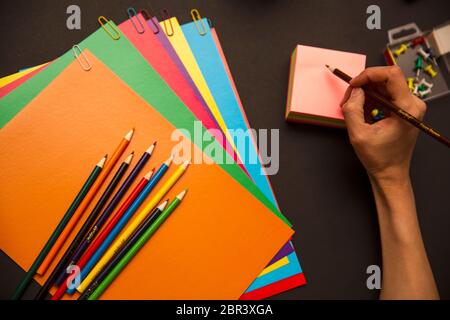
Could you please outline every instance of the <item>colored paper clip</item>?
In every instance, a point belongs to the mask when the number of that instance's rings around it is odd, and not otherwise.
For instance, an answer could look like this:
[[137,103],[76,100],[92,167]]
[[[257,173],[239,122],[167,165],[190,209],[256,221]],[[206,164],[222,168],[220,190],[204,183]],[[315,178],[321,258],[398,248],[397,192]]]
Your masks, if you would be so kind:
[[199,12],[197,9],[192,9],[191,11],[191,15],[194,22],[196,26],[198,33],[202,36],[206,34],[207,32],[207,30],[203,22]]
[[145,9],[142,9],[140,12],[143,17],[146,21],[150,20],[154,27],[155,27],[156,31],[152,29],[152,31],[154,34],[158,34],[160,30],[160,29],[157,23],[155,23],[155,22],[152,15]]
[[[146,31],[145,30],[144,26],[138,16],[136,11],[134,7],[129,7],[127,10],[127,12],[128,16],[132,23],[137,33],[142,34]],[[133,18],[135,18],[138,22],[140,26],[141,29],[139,31],[139,29],[135,23]]]
[[76,58],[83,70],[87,71],[91,70],[92,66],[90,62],[82,51],[79,45],[74,45],[72,48],[75,58]]
[[[114,40],[116,40],[120,39],[121,36],[119,32],[116,27],[114,27],[108,19],[103,16],[98,17],[98,21],[107,34]],[[112,32],[106,27],[108,26],[112,31]]]
[[[174,35],[174,31],[170,15],[168,10],[167,9],[163,9],[161,12],[161,15],[163,20],[163,24],[164,30],[167,36],[169,36],[169,37]],[[171,28],[171,32],[168,32],[167,27],[167,20],[169,20],[170,28]]]

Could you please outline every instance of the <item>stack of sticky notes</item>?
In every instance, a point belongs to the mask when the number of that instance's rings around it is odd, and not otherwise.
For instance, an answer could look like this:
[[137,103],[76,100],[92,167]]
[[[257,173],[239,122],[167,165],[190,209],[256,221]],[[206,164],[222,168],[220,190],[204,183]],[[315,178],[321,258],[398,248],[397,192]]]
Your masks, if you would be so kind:
[[365,69],[366,55],[301,45],[297,45],[291,57],[289,82],[288,93],[285,117],[289,121],[314,124],[333,127],[345,127],[342,111],[339,104],[343,97],[348,84],[331,74],[325,65],[329,65],[344,71],[352,76],[356,76]]
[[[180,25],[175,17],[160,22],[156,17],[144,16],[124,7],[130,18],[117,25],[101,16],[99,28],[73,48],[49,63],[0,79],[0,182],[0,248],[25,270],[29,270],[82,184],[91,166],[106,150],[113,149],[115,141],[129,128],[136,128],[129,149],[142,150],[156,139],[158,143],[146,170],[157,167],[173,153],[176,161],[191,161],[191,166],[173,189],[164,192],[172,200],[180,191],[181,185],[189,188],[189,195],[177,211],[157,231],[100,297],[106,299],[263,299],[306,283],[295,249],[291,241],[294,231],[289,221],[281,212],[253,136],[250,134],[251,143],[238,144],[232,132],[244,132],[251,129],[216,31],[197,11],[192,22]],[[39,283],[44,284],[82,225],[88,219],[85,213],[60,248],[53,249],[54,257],[47,271],[33,277]],[[63,298],[76,299],[82,291],[79,286],[66,291]],[[90,213],[104,190],[103,186],[85,211]],[[174,168],[169,168],[168,176],[172,176]],[[55,285],[49,293],[58,292]],[[94,270],[102,269],[97,263]]]

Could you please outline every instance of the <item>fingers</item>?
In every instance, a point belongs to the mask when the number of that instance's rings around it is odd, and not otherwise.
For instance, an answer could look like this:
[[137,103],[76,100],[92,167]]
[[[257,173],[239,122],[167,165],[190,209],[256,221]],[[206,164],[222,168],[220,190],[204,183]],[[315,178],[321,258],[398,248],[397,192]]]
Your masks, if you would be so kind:
[[349,95],[342,107],[344,117],[350,136],[361,129],[365,125],[364,118],[364,112],[363,107],[365,99],[364,93],[361,88],[351,88],[347,89],[346,95],[348,93]]
[[350,85],[355,87],[368,86],[374,86],[383,94],[388,95],[392,102],[402,108],[409,112],[416,112],[414,99],[408,87],[401,69],[397,66],[390,66],[388,67],[378,67],[368,68],[359,75],[351,80]]

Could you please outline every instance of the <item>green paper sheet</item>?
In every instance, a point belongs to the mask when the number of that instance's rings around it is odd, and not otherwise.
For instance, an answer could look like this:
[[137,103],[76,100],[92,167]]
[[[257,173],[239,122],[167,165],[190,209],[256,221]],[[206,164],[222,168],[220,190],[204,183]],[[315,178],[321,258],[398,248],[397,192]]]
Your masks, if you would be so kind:
[[[126,38],[122,33],[119,40],[113,40],[104,29],[100,28],[79,44],[81,49],[88,49],[101,60],[118,76],[171,123],[176,127],[186,129],[194,138],[194,124],[196,118],[169,87]],[[74,56],[71,49],[21,86],[0,100],[0,129],[6,124],[19,112],[74,60]],[[267,199],[257,187],[239,167],[231,159],[227,153],[222,152],[227,159],[224,164],[219,164],[222,168],[242,185],[288,225],[293,226],[271,202]],[[208,151],[222,148],[219,144],[214,140],[206,129],[202,127],[203,137],[209,137],[210,143],[218,146],[212,148],[208,148],[208,143],[204,142],[200,145],[197,141],[193,140],[209,157],[214,158]],[[112,26],[120,32],[116,25],[111,21]]]

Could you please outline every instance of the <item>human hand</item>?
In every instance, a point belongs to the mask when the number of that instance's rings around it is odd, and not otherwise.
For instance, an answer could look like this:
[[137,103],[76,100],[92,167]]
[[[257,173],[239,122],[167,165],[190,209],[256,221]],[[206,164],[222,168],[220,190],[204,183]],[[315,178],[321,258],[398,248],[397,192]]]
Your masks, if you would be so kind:
[[372,124],[365,123],[363,106],[365,98],[364,91],[359,87],[366,86],[385,96],[392,102],[417,118],[422,119],[426,111],[426,105],[423,101],[411,94],[402,72],[398,66],[380,67],[368,68],[350,82],[350,86],[347,90],[341,104],[351,143],[357,155],[367,171],[370,178],[381,181],[402,181],[409,177],[410,162],[419,130],[395,115]]

